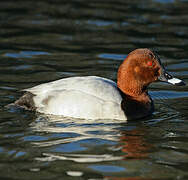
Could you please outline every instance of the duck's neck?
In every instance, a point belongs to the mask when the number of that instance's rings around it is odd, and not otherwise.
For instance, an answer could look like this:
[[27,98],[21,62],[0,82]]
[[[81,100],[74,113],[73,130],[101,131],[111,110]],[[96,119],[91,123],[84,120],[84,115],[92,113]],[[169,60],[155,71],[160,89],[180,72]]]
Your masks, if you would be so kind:
[[120,90],[122,97],[121,107],[123,110],[128,120],[133,120],[138,119],[146,117],[150,115],[154,112],[154,105],[152,100],[148,94],[147,91],[145,91],[138,96],[132,96],[123,92]]
[[121,104],[122,108],[129,119],[136,119],[144,117],[150,115],[154,110],[154,108],[152,100],[148,94],[146,85],[144,85],[136,79],[134,79],[134,76],[130,76],[130,74],[123,72],[124,73],[123,76],[118,71],[118,78],[117,85],[120,90],[122,95],[122,99],[123,99]]
[[125,94],[129,96],[134,98],[138,98],[138,101],[143,96],[147,95],[147,85],[144,85],[142,81],[141,83],[138,78],[137,80],[134,76],[135,75],[130,73],[132,72],[126,71],[121,70],[121,66],[118,72],[117,83],[118,88]]

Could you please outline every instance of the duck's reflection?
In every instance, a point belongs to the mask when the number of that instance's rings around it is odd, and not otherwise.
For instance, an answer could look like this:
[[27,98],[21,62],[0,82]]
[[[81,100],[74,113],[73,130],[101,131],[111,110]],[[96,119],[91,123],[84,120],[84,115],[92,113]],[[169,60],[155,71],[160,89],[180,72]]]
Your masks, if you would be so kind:
[[145,138],[147,133],[147,129],[143,127],[138,127],[128,132],[126,131],[122,132],[122,136],[120,138],[120,142],[122,142],[121,148],[122,146],[122,152],[126,153],[125,154],[124,157],[127,159],[140,159],[147,158],[149,154],[153,148],[152,144],[148,143]]
[[[43,161],[65,160],[69,160],[77,162],[98,162],[119,160],[126,159],[140,159],[147,158],[152,148],[152,145],[146,141],[147,127],[143,126],[139,126],[135,124],[126,124],[119,121],[110,122],[105,120],[98,120],[93,122],[85,120],[75,120],[67,118],[62,118],[55,116],[40,116],[35,122],[31,124],[32,131],[43,132],[47,136],[47,140],[39,141],[31,143],[36,146],[41,148],[46,147],[50,148],[50,151],[43,153],[43,157],[37,158],[38,160]],[[80,147],[76,147],[77,144]]]

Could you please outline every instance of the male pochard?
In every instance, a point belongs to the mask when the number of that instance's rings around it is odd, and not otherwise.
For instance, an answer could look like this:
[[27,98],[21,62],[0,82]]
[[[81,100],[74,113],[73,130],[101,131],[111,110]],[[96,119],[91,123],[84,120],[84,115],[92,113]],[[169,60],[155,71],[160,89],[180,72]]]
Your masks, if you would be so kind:
[[174,85],[184,85],[184,83],[181,79],[174,78],[168,73],[162,65],[160,59],[155,53],[148,49],[137,49],[128,54],[128,55],[119,68],[117,78],[117,85],[114,81],[104,78],[95,76],[75,77],[66,78],[36,86],[28,89],[23,89],[26,93],[18,100],[14,104],[29,110],[34,110],[38,112],[46,114],[59,115],[70,117],[88,119],[112,119],[125,120],[142,118],[152,114],[154,110],[153,102],[148,93],[147,88],[149,84],[158,80],[170,83]]

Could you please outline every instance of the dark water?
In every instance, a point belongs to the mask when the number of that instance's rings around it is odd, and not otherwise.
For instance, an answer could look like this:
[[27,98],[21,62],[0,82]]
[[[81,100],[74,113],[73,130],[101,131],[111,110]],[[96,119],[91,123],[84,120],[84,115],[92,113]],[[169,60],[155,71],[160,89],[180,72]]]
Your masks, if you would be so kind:
[[82,179],[137,180],[167,180],[171,179],[178,180],[188,180],[188,86],[182,87],[174,87],[168,84],[156,83],[150,86],[150,92],[155,102],[156,110],[152,117],[140,121],[124,123],[119,122],[99,121],[94,122],[85,120],[64,119],[52,117],[46,118],[36,114],[12,109],[8,110],[3,106],[17,99],[21,94],[19,90],[53,80],[71,76],[90,75],[97,75],[116,80],[117,69],[125,56],[133,49],[143,47],[149,47],[159,53],[162,60],[169,72],[188,83],[188,0],[125,0],[97,0],[93,1],[79,0],[60,1],[60,0],[17,1],[1,0],[0,5],[0,127],[0,179],[10,180],[33,179],[39,180],[56,179]]

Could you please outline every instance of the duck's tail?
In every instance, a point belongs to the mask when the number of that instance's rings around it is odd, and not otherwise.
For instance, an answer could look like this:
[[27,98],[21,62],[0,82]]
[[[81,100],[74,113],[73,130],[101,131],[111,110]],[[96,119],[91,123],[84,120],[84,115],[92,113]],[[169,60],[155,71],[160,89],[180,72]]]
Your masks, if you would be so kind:
[[35,104],[33,98],[35,95],[31,94],[33,93],[27,92],[26,93],[13,103],[9,104],[5,106],[6,108],[15,107],[22,108],[26,110],[35,111],[36,109]]

